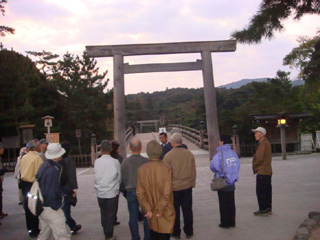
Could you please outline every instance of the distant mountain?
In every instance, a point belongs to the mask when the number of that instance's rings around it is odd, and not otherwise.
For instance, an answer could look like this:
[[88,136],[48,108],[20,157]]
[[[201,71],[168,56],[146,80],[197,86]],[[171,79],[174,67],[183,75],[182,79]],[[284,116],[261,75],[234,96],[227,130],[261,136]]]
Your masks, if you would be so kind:
[[[240,88],[240,87],[252,82],[265,82],[269,79],[267,78],[259,78],[255,79],[243,79],[239,81],[231,83],[224,85],[218,86],[218,88],[235,89]],[[292,83],[293,86],[297,86],[304,85],[304,81],[302,80],[296,80],[292,81]]]
[[305,81],[303,80],[295,80],[293,81],[292,82],[292,86],[300,86],[305,84]]

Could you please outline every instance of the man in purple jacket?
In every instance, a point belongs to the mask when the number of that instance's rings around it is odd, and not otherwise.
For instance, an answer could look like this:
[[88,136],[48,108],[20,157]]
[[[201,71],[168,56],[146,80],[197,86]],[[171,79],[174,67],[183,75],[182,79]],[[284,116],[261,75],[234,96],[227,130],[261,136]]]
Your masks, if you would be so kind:
[[240,162],[237,153],[231,149],[231,145],[232,141],[230,137],[226,135],[221,135],[219,143],[219,147],[217,148],[217,152],[214,156],[210,164],[210,169],[216,173],[216,178],[224,177],[228,186],[218,191],[219,202],[220,214],[220,222],[219,227],[226,228],[235,227],[235,216],[236,212],[234,195],[235,189],[235,182],[238,181],[239,177]]

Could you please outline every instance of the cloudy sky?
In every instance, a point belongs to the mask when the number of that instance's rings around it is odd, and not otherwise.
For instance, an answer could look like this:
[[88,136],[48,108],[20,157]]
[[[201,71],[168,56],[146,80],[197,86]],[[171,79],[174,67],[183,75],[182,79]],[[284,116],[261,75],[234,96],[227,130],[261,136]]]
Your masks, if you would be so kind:
[[[152,43],[175,42],[229,40],[232,31],[240,29],[247,25],[250,19],[256,12],[261,0],[239,0],[235,1],[227,0],[8,0],[5,17],[0,16],[0,23],[14,28],[17,33],[0,38],[5,48],[14,50],[26,55],[25,51],[40,51],[45,50],[62,55],[68,51],[77,55],[81,55],[87,45],[106,45]],[[212,53],[215,84],[217,86],[248,78],[274,77],[278,69],[292,72],[291,76],[292,80],[296,79],[298,71],[282,66],[282,60],[297,44],[296,39],[300,36],[313,36],[319,28],[320,17],[307,15],[298,22],[290,19],[285,22],[285,31],[276,34],[273,40],[264,40],[262,44],[256,45],[246,45],[238,44],[236,52],[228,53]],[[183,87],[190,88],[198,88],[203,86],[201,70],[190,72],[160,73],[129,74],[125,76],[126,85],[125,90],[126,94],[141,92],[163,91],[167,88]],[[200,54],[178,54],[174,55],[161,55],[130,57],[125,57],[125,62],[132,64],[178,62],[190,62],[200,59]],[[108,70],[107,77],[111,80],[108,86],[109,90],[113,85],[112,58],[97,58],[98,65],[102,71]]]

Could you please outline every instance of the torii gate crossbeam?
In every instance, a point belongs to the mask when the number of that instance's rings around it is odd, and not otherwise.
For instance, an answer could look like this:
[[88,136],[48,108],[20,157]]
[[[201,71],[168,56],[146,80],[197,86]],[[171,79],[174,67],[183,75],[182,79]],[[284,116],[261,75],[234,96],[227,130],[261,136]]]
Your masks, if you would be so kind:
[[[125,123],[125,105],[124,82],[124,73],[154,72],[179,71],[202,70],[203,75],[205,103],[206,109],[208,137],[209,144],[210,160],[214,154],[219,141],[219,135],[217,111],[216,100],[216,95],[214,85],[212,63],[211,52],[234,52],[236,49],[236,40],[227,40],[223,41],[186,42],[170,43],[142,44],[118,45],[86,46],[86,50],[89,57],[113,57],[114,63],[114,134],[115,138],[120,144],[120,155],[126,158]],[[179,54],[182,53],[201,53],[201,60],[193,63],[179,63],[159,64],[125,65],[123,62],[124,56],[162,54]]]

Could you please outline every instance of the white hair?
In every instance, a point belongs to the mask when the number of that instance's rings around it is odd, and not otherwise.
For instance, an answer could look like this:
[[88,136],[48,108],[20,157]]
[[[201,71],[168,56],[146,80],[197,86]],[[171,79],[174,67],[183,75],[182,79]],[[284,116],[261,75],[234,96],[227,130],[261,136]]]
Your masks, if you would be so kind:
[[182,144],[182,135],[179,133],[174,133],[171,137],[170,139],[172,143],[173,142],[177,144]]

